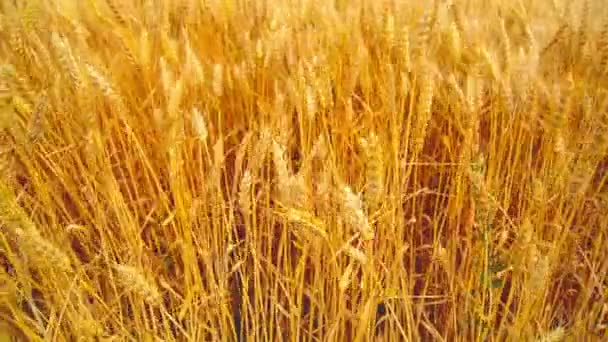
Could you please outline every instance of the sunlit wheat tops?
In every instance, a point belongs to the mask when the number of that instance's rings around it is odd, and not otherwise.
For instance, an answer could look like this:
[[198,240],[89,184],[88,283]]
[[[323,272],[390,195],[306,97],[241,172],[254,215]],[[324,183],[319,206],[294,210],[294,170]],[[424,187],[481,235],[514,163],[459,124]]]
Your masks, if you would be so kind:
[[167,0],[13,0],[0,3],[0,341],[7,334],[19,341],[115,340],[120,341],[502,341],[605,340],[608,333],[608,172],[608,21],[603,0],[484,1],[270,0],[225,1]]

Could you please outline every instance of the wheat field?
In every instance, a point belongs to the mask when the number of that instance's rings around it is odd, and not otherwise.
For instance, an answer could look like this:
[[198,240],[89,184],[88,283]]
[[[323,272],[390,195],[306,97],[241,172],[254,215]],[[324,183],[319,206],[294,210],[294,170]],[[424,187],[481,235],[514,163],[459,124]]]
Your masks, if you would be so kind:
[[608,341],[608,11],[600,0],[452,0],[416,1],[384,0],[0,0],[0,341]]

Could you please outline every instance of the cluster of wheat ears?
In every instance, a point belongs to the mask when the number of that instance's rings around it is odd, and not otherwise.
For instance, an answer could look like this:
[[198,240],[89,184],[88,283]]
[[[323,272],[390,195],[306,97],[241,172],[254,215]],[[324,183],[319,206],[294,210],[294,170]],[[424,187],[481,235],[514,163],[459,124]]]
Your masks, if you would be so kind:
[[492,1],[317,0],[1,0],[0,11],[0,332],[17,340],[112,341],[308,340],[313,341],[597,341],[608,338],[608,15],[601,0]]

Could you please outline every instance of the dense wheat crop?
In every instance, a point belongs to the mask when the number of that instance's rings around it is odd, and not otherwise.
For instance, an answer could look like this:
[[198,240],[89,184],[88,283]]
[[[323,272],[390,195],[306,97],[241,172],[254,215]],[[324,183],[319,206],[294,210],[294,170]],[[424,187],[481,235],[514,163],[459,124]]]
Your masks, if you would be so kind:
[[21,341],[254,341],[596,341],[608,339],[608,15],[602,1],[350,0],[1,0],[0,13],[0,331]]

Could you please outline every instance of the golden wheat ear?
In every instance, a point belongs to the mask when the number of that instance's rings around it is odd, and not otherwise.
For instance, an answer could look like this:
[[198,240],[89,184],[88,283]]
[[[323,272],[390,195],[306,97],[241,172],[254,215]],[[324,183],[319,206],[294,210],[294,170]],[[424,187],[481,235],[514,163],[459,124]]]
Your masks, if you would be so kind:
[[364,137],[360,138],[360,144],[364,152],[366,172],[365,200],[368,206],[373,210],[377,209],[381,201],[384,194],[385,178],[385,171],[384,152],[378,137],[375,133],[370,133],[368,137]]
[[141,272],[135,267],[127,265],[118,264],[113,267],[116,274],[116,277],[118,281],[126,290],[139,296],[147,303],[153,305],[157,305],[161,304],[162,298],[160,292],[157,287],[156,284],[151,281]]
[[66,39],[54,31],[51,35],[51,43],[57,56],[60,67],[75,88],[80,89],[82,85],[80,66],[77,60],[73,54],[72,50]]
[[346,220],[355,231],[361,234],[362,239],[367,240],[371,240],[375,238],[375,233],[364,210],[364,206],[359,194],[354,193],[350,186],[346,185],[342,185],[342,196],[343,214]]
[[606,19],[604,23],[602,31],[600,37],[599,45],[600,63],[600,73],[604,74],[608,73],[608,19]]

